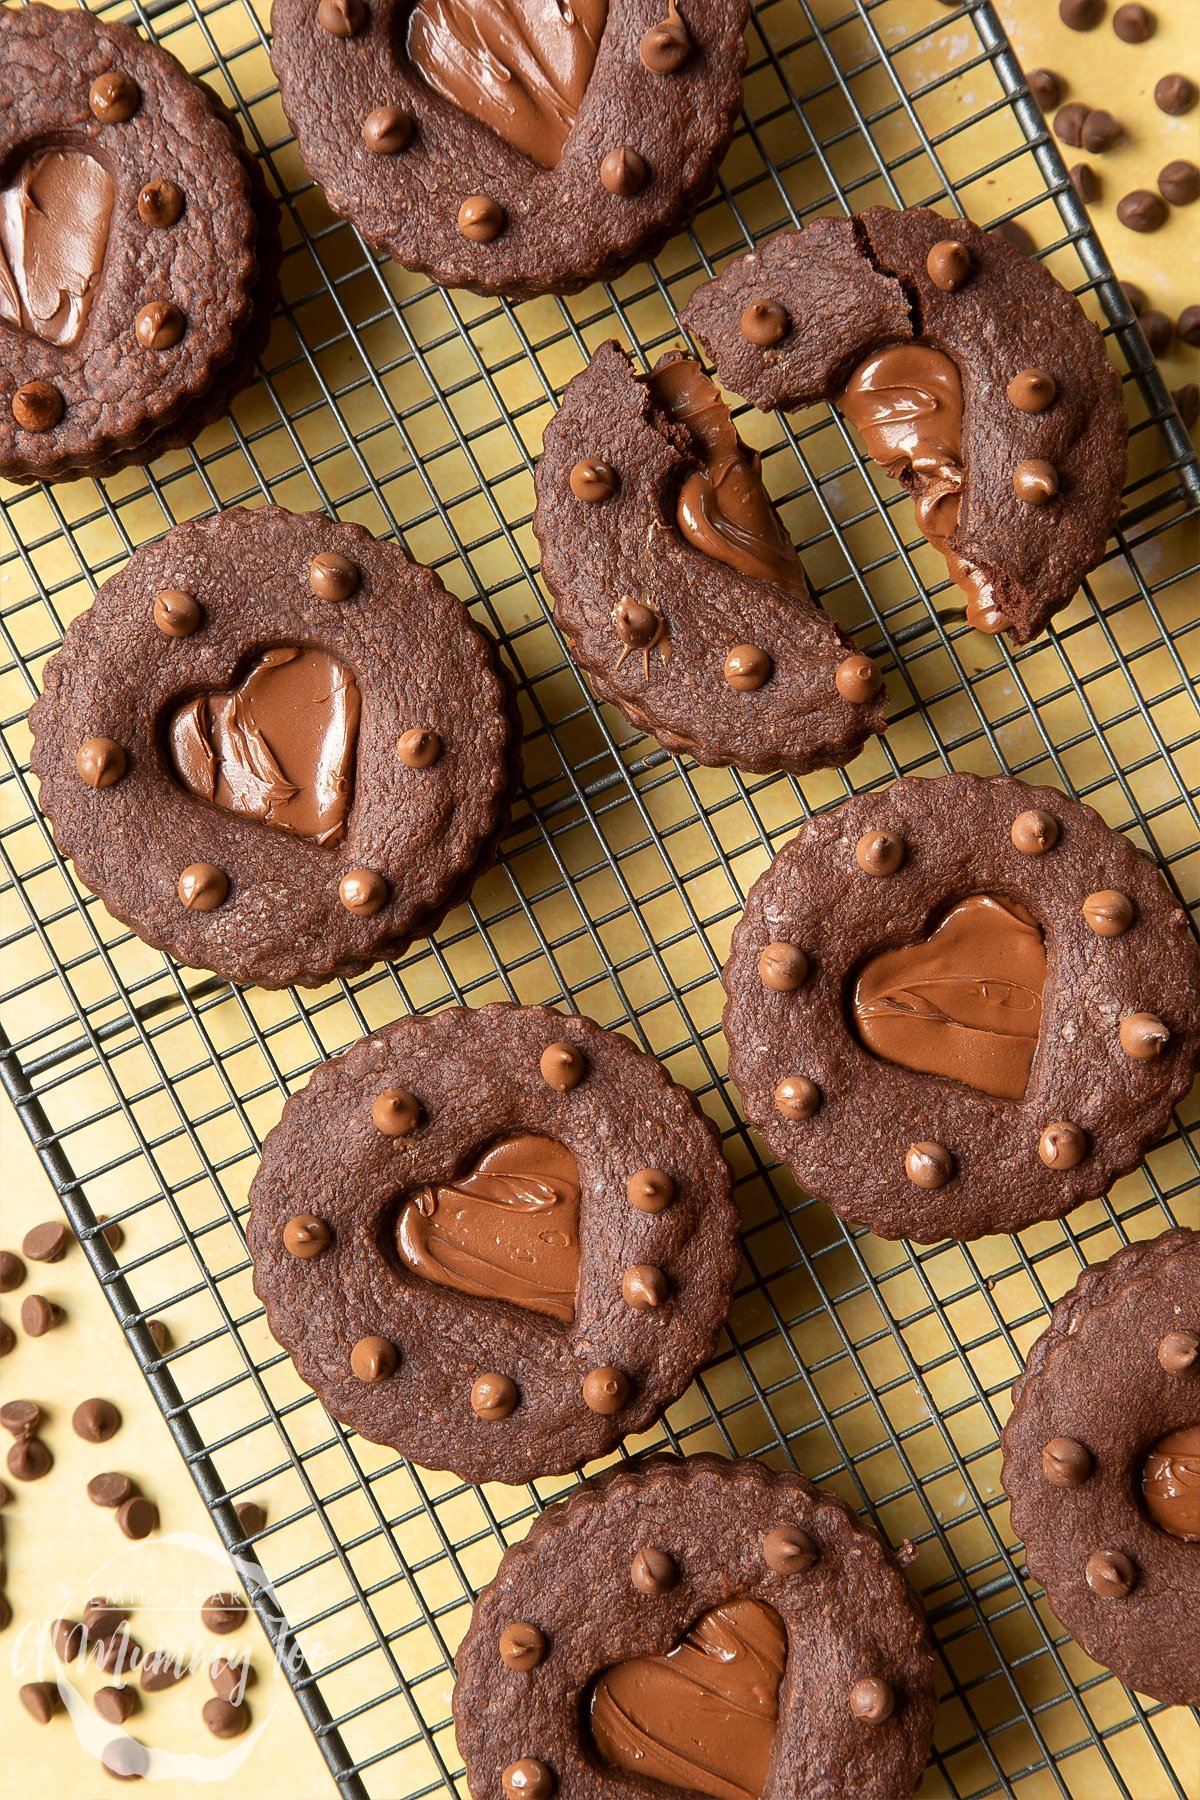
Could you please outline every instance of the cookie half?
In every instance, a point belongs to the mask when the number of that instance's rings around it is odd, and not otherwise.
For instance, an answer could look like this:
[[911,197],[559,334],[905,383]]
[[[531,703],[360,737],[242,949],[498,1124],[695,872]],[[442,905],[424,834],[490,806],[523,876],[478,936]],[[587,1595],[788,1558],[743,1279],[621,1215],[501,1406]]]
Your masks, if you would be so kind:
[[1195,1629],[1196,1573],[1200,1555],[1200,1233],[1178,1228],[1118,1252],[1105,1265],[1085,1271],[1074,1291],[1058,1304],[1013,1390],[1013,1411],[1002,1435],[1002,1477],[1015,1530],[1025,1543],[1028,1568],[1063,1623],[1092,1658],[1113,1670],[1129,1687],[1169,1704],[1200,1705],[1200,1638]]
[[109,473],[184,445],[227,411],[236,391],[252,379],[278,294],[278,211],[224,104],[167,54],[126,28],[88,14],[36,5],[0,11],[0,339],[0,476],[17,481],[57,480]]
[[903,1800],[915,1790],[927,1760],[935,1708],[930,1643],[919,1605],[889,1550],[842,1502],[799,1475],[701,1454],[686,1460],[664,1457],[608,1471],[541,1515],[524,1541],[506,1551],[494,1581],[480,1597],[457,1658],[453,1708],[457,1739],[474,1800],[560,1795],[569,1800],[629,1800],[668,1788],[720,1800],[773,1800],[818,1793],[865,1800]]
[[846,1218],[887,1237],[969,1239],[1061,1216],[1136,1166],[1194,1077],[1200,1045],[1200,979],[1187,921],[1153,863],[1086,806],[1015,780],[958,773],[930,780],[905,779],[813,818],[752,887],[723,973],[730,1069],[750,1118],[805,1188]]
[[41,804],[82,881],[147,942],[231,980],[276,987],[353,973],[429,934],[495,857],[520,765],[513,700],[492,643],[433,574],[357,526],[266,506],[184,524],[139,550],[68,631],[30,716]]
[[711,191],[741,104],[747,0],[459,0],[274,0],[272,57],[284,107],[306,166],[335,209],[396,261],[445,285],[519,298],[577,289],[651,255]]
[[646,1426],[681,1393],[713,1351],[739,1263],[738,1219],[715,1128],[657,1061],[587,1020],[536,1007],[491,1006],[404,1020],[319,1067],[268,1138],[251,1195],[249,1243],[270,1329],[329,1410],[362,1433],[428,1467],[452,1469],[466,1480],[516,1482],[573,1469]]
[[923,209],[872,208],[853,218],[828,218],[774,237],[694,293],[682,319],[710,352],[723,383],[764,410],[788,410],[833,400],[860,432],[868,452],[913,495],[919,529],[945,557],[949,574],[965,593],[967,619],[976,628],[1026,642],[1073,599],[1084,576],[1100,562],[1119,513],[1128,457],[1120,380],[1097,329],[1049,272],[994,232]]
[[852,760],[869,735],[885,729],[885,695],[879,673],[812,598],[798,554],[762,483],[759,458],[741,442],[725,402],[694,359],[668,354],[649,377],[637,378],[621,346],[609,341],[571,382],[547,431],[535,476],[537,499],[534,526],[558,623],[598,692],[667,748],[703,763],[799,774]]

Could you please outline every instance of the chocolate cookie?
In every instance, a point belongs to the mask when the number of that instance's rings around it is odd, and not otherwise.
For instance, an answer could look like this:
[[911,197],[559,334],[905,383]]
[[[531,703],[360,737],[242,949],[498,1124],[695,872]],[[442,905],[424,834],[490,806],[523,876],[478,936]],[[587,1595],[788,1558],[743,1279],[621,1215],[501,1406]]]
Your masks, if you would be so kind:
[[729,1066],[748,1115],[801,1183],[840,1214],[886,1237],[970,1239],[1061,1216],[1136,1166],[1194,1076],[1200,1044],[1200,978],[1187,922],[1152,862],[1085,805],[1012,779],[957,773],[931,780],[905,779],[813,818],[752,887],[724,972]]
[[0,476],[20,482],[105,474],[182,446],[226,412],[237,390],[252,379],[278,298],[278,211],[224,104],[163,51],[90,13],[36,5],[0,11],[0,451]]
[[329,1410],[365,1435],[429,1467],[452,1469],[465,1479],[516,1482],[573,1469],[646,1426],[681,1393],[713,1349],[739,1263],[738,1220],[715,1128],[656,1061],[587,1020],[542,1009],[496,1005],[403,1020],[319,1067],[268,1138],[252,1192],[248,1239],[270,1328]]
[[1129,1687],[1169,1704],[1200,1705],[1200,1634],[1196,1629],[1197,1576],[1200,1571],[1200,1233],[1179,1228],[1120,1251],[1102,1266],[1085,1270],[1073,1292],[1058,1303],[1013,1389],[1013,1411],[1002,1435],[1002,1481],[1011,1502],[1013,1528],[1025,1543],[1028,1567],[1063,1624],[1095,1660],[1112,1669]]
[[138,551],[68,631],[30,716],[42,806],[81,879],[149,943],[233,980],[275,987],[353,973],[429,934],[494,858],[520,766],[512,701],[491,642],[432,573],[357,526],[266,507],[184,524]]
[[930,1645],[921,1609],[886,1545],[844,1503],[799,1475],[702,1454],[687,1460],[661,1456],[608,1471],[540,1515],[524,1541],[507,1549],[492,1585],[480,1596],[458,1656],[453,1708],[457,1739],[474,1799],[633,1800],[666,1787],[719,1800],[776,1800],[799,1795],[853,1796],[855,1800],[902,1800],[917,1787],[927,1759],[935,1708]]
[[798,555],[762,484],[759,457],[744,445],[717,390],[693,359],[668,354],[649,377],[637,378],[620,346],[609,341],[568,385],[559,411],[546,429],[543,455],[537,467],[534,528],[542,549],[542,570],[573,655],[600,694],[672,751],[689,753],[702,763],[798,773],[851,761],[870,734],[884,730],[885,697],[878,671],[813,600]]
[[748,0],[468,0],[273,0],[273,59],[284,107],[306,166],[337,211],[403,266],[424,271],[440,284],[519,298],[578,289],[653,254],[711,191],[740,107]]
[[1084,576],[1099,562],[1119,514],[1126,467],[1126,426],[1119,378],[1096,327],[1043,266],[1021,254],[999,234],[925,209],[871,209],[851,219],[829,218],[778,235],[693,294],[682,319],[711,353],[723,382],[764,410],[793,409],[832,399],[859,431],[869,454],[913,496],[919,529],[944,556],[951,576],[966,594],[966,618],[976,628],[1026,642],[1073,598]]

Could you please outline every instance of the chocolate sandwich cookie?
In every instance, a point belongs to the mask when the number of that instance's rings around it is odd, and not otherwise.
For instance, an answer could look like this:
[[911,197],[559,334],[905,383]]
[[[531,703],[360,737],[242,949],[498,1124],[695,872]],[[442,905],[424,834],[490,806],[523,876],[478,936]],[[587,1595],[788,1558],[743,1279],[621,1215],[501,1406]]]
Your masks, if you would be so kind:
[[229,110],[170,56],[125,27],[80,11],[37,5],[0,11],[0,474],[18,482],[107,474],[182,446],[227,412],[235,392],[252,379],[278,293],[278,215],[255,161],[246,153]]
[[718,1800],[774,1800],[815,1794],[857,1800],[903,1800],[915,1790],[926,1764],[935,1709],[930,1642],[919,1604],[887,1547],[843,1502],[798,1475],[700,1454],[687,1460],[661,1456],[608,1471],[541,1514],[524,1541],[507,1549],[493,1583],[481,1594],[457,1657],[453,1708],[457,1740],[474,1800],[561,1795],[564,1800],[632,1800],[665,1787]]
[[681,1393],[712,1352],[739,1264],[738,1219],[716,1130],[660,1065],[617,1034],[541,1007],[491,1006],[403,1020],[319,1067],[269,1136],[253,1188],[248,1240],[270,1329],[332,1414],[424,1466],[453,1470],[466,1480],[516,1482],[573,1469],[646,1426]]
[[1200,977],[1186,919],[1151,861],[1092,811],[1057,792],[1006,778],[957,773],[935,779],[905,779],[813,818],[752,887],[724,972],[729,1066],[749,1116],[804,1187],[844,1217],[886,1237],[971,1239],[1061,1216],[1138,1165],[1194,1076],[1200,1045]]
[[[1126,467],[1126,426],[1119,378],[1096,327],[1043,266],[1016,251],[1000,234],[924,209],[871,209],[853,218],[828,218],[776,236],[694,293],[682,317],[712,356],[723,382],[764,410],[791,410],[825,400],[835,401],[874,459],[912,495],[921,532],[945,557],[949,574],[965,594],[967,619],[975,628],[1026,642],[1072,600],[1083,578],[1099,561],[1119,514]],[[760,329],[764,313],[776,322],[770,335]]]
[[1200,1570],[1200,1233],[1177,1228],[1154,1240],[1124,1248],[1103,1265],[1085,1270],[1073,1292],[1058,1303],[1013,1389],[1013,1410],[1002,1435],[1002,1482],[1010,1499],[1013,1528],[1024,1542],[1029,1573],[1044,1585],[1049,1605],[1090,1657],[1113,1670],[1129,1687],[1169,1704],[1200,1705],[1200,1635],[1196,1630],[1196,1599]]
[[274,0],[272,57],[284,106],[306,166],[335,209],[399,263],[446,285],[517,298],[578,289],[653,254],[711,191],[740,107],[748,0],[479,0]]
[[310,985],[355,972],[429,934],[494,858],[519,770],[519,729],[494,646],[433,574],[359,527],[269,507],[189,522],[139,550],[70,627],[30,717],[41,804],[82,881],[149,943],[237,982]]
[[649,377],[636,377],[620,345],[609,341],[568,385],[560,410],[548,426],[536,475],[535,532],[541,545],[543,573],[572,654],[601,695],[672,751],[689,753],[704,764],[799,773],[852,760],[868,736],[885,728],[885,697],[879,672],[813,600],[798,554],[762,483],[759,457],[742,443],[724,400],[695,360],[676,354],[663,357]]

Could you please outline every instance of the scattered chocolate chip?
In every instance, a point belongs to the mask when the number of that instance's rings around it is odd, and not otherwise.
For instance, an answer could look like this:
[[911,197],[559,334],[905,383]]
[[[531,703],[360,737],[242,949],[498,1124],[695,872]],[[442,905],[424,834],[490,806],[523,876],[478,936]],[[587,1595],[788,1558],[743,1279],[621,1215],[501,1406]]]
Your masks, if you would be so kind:
[[1138,315],[1138,321],[1151,351],[1157,357],[1165,353],[1169,346],[1173,335],[1173,327],[1170,319],[1166,314],[1156,309],[1150,309]]
[[163,1691],[174,1686],[189,1673],[187,1664],[178,1657],[167,1651],[159,1649],[148,1653],[142,1660],[139,1673],[140,1688],[147,1693]]
[[1127,194],[1118,202],[1116,210],[1118,219],[1129,229],[1142,233],[1148,233],[1160,228],[1167,216],[1167,206],[1159,195],[1147,189],[1136,189]]
[[53,1458],[49,1450],[40,1439],[33,1437],[16,1441],[7,1452],[7,1468],[17,1480],[30,1481],[43,1478],[53,1466]]
[[214,1658],[209,1667],[209,1678],[219,1698],[234,1704],[240,1703],[246,1690],[256,1684],[256,1671],[246,1655],[236,1659]]
[[1155,16],[1142,4],[1124,4],[1119,6],[1112,20],[1113,30],[1123,42],[1134,44],[1144,43],[1153,35],[1156,24]]
[[1193,108],[1197,99],[1197,85],[1189,78],[1179,73],[1171,73],[1158,80],[1154,90],[1155,101],[1160,110],[1170,115],[1177,116],[1185,114]]
[[149,1752],[141,1742],[129,1736],[124,1736],[110,1742],[101,1753],[101,1763],[106,1772],[118,1780],[134,1780],[143,1778],[148,1771],[150,1764]]
[[1069,177],[1079,199],[1085,204],[1093,203],[1098,197],[1100,192],[1100,183],[1097,175],[1091,166],[1085,163],[1079,163],[1070,168]]
[[158,1527],[159,1519],[157,1505],[140,1495],[135,1494],[118,1505],[116,1518],[119,1528],[126,1537],[136,1540],[143,1539]]
[[173,1341],[169,1328],[163,1320],[157,1318],[146,1321],[146,1327],[160,1355],[165,1354],[172,1346]]
[[202,1715],[205,1725],[214,1736],[223,1739],[236,1737],[246,1730],[250,1722],[249,1708],[243,1703],[234,1703],[219,1696],[215,1696],[203,1704]]
[[1038,68],[1026,72],[1026,80],[1032,94],[1044,114],[1048,114],[1060,104],[1063,92],[1063,83],[1058,75],[1048,69]]
[[11,1498],[11,1492],[3,1482],[0,1482],[0,1509],[3,1509],[9,1502]]
[[226,1593],[218,1593],[209,1597],[201,1607],[201,1618],[206,1628],[222,1636],[239,1628],[245,1619],[247,1610],[245,1602],[237,1595]]
[[1055,115],[1052,129],[1061,142],[1073,148],[1082,147],[1082,131],[1090,110],[1085,104],[1075,101],[1062,106]]
[[85,1627],[82,1622],[64,1617],[54,1620],[50,1627],[51,1640],[56,1658],[65,1663],[72,1663],[77,1659],[85,1638]]
[[1059,0],[1058,14],[1064,25],[1073,30],[1082,31],[1093,29],[1101,20],[1105,9],[1104,0]]
[[1185,159],[1176,159],[1164,166],[1157,177],[1157,186],[1162,197],[1173,205],[1187,205],[1195,202],[1200,195],[1200,168],[1195,163]]
[[0,1631],[7,1629],[12,1620],[12,1609],[5,1594],[0,1593]]
[[108,1722],[120,1725],[137,1709],[138,1703],[136,1691],[122,1684],[101,1687],[95,1694],[93,1703],[98,1714]]
[[26,1297],[22,1304],[20,1314],[22,1326],[28,1336],[36,1338],[43,1336],[60,1323],[64,1316],[62,1307],[42,1296],[34,1294]]
[[1200,387],[1195,383],[1188,383],[1172,391],[1172,397],[1186,428],[1191,430],[1200,418]]
[[1124,128],[1112,114],[1105,109],[1099,108],[1089,112],[1083,122],[1081,129],[1081,146],[1090,153],[1102,153],[1108,150],[1124,136]]
[[91,1398],[79,1404],[72,1415],[72,1425],[77,1435],[85,1441],[91,1443],[105,1442],[115,1435],[122,1423],[121,1414],[111,1402],[100,1398]]
[[1200,345],[1200,305],[1190,305],[1181,312],[1176,324],[1176,332],[1181,341],[1193,347]]
[[24,1238],[22,1248],[26,1258],[33,1261],[51,1263],[61,1261],[73,1239],[70,1229],[63,1221],[49,1221],[30,1230]]
[[262,1505],[254,1501],[236,1502],[235,1511],[240,1525],[244,1534],[248,1537],[255,1535],[264,1529],[267,1515]]
[[122,1675],[136,1670],[142,1658],[142,1648],[123,1625],[119,1630],[109,1636],[95,1640],[90,1653],[96,1667],[106,1673]]
[[102,1234],[111,1250],[116,1251],[120,1249],[124,1241],[124,1231],[119,1223],[108,1223],[109,1214],[97,1215],[97,1224],[105,1227]]
[[37,1723],[46,1725],[60,1708],[61,1702],[57,1684],[47,1681],[23,1684],[19,1690],[19,1697],[26,1710]]
[[42,1420],[42,1411],[37,1403],[26,1400],[13,1400],[0,1405],[0,1426],[18,1440],[27,1439],[35,1435]]
[[7,1356],[15,1346],[15,1334],[6,1321],[0,1320],[0,1356]]
[[136,1486],[128,1475],[118,1472],[104,1472],[91,1478],[87,1485],[88,1498],[95,1504],[107,1508],[117,1508],[136,1494]]
[[1144,291],[1135,283],[1122,280],[1119,284],[1134,315],[1138,315],[1147,307],[1147,297]]
[[104,1596],[89,1598],[84,1611],[83,1622],[92,1639],[99,1640],[109,1638],[127,1622],[127,1614],[125,1610],[115,1605]]
[[19,1287],[25,1279],[26,1269],[24,1262],[15,1253],[8,1251],[0,1251],[0,1293],[8,1293]]

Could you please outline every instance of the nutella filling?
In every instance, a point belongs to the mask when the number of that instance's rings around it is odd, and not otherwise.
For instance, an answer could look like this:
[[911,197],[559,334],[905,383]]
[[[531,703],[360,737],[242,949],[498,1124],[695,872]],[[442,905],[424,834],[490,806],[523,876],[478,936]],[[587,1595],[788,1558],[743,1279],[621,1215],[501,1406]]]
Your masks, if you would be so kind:
[[0,320],[54,345],[69,349],[81,337],[102,272],[113,205],[113,184],[107,171],[95,158],[81,151],[52,149],[27,161],[14,180],[0,190]]
[[873,353],[855,371],[836,403],[862,436],[868,453],[894,480],[910,474],[917,523],[924,536],[944,557],[951,577],[967,596],[967,621],[977,629],[997,634],[1011,623],[999,610],[992,576],[954,551],[947,542],[956,530],[966,473],[962,457],[963,396],[959,370],[951,358],[926,343],[906,342]]
[[809,589],[798,554],[769,497],[761,479],[761,458],[744,444],[716,387],[694,360],[682,357],[662,364],[647,378],[654,401],[673,423],[687,427],[699,466],[686,475],[677,503],[676,524],[684,539],[699,551],[745,575],[775,584],[802,598],[809,598]]
[[859,970],[852,996],[852,1020],[863,1046],[884,1060],[917,1072],[956,1080],[1000,1098],[1018,1100],[1024,1097],[1037,1045],[1046,972],[1046,956],[1042,931],[1024,906],[993,896],[975,895],[953,906],[924,941],[877,954]]
[[327,845],[343,839],[351,801],[361,701],[355,678],[329,655],[317,649],[278,646],[263,652],[232,692],[198,695],[174,711],[168,730],[170,752],[178,779],[193,793],[225,809]]
[[778,1716],[778,1695],[786,1660],[786,1632],[778,1613],[764,1602],[744,1597],[706,1611],[677,1646],[667,1654],[630,1659],[606,1670],[594,1684],[590,1704],[590,1731],[602,1761],[642,1777],[719,1800],[759,1800],[766,1785]]
[[557,167],[591,77],[607,17],[608,0],[417,0],[407,23],[407,56],[427,85],[466,114],[480,120],[506,142],[545,168]]
[[1167,1533],[1188,1543],[1200,1543],[1200,1424],[1171,1431],[1158,1440],[1147,1455],[1142,1475],[1142,1492],[1146,1509],[1153,1523]]
[[570,1323],[574,1320],[579,1271],[579,1177],[575,1158],[564,1145],[542,1135],[516,1134],[494,1142],[461,1178],[425,1187],[404,1199],[396,1225],[398,1257],[409,1270],[431,1282],[467,1294],[501,1300]]

